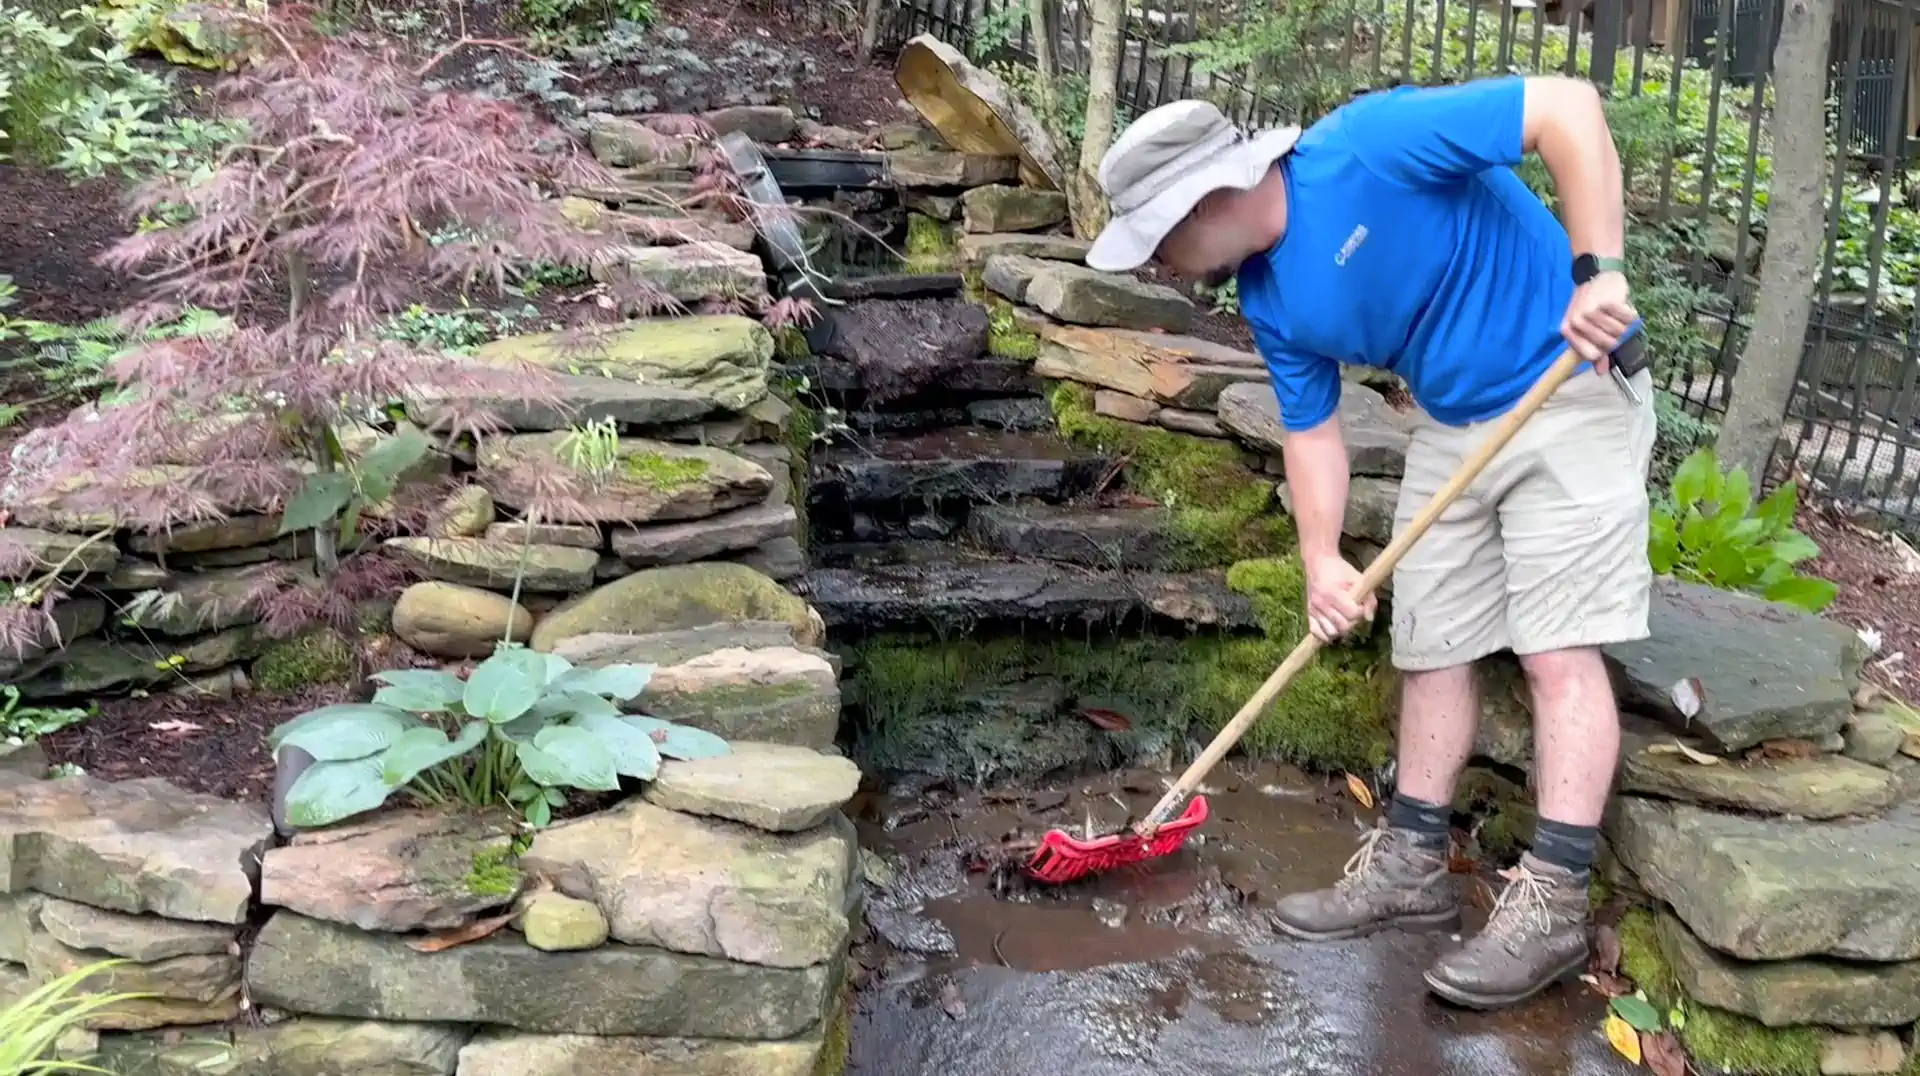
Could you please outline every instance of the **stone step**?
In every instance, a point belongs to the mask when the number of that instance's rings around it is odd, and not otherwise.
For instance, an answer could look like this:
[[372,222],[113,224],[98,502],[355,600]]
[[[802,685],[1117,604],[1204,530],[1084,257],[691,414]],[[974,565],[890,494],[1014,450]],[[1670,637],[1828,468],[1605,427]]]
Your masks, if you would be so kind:
[[1169,529],[1167,511],[1156,508],[1100,508],[1027,503],[1023,504],[978,506],[970,513],[964,533],[968,542],[981,551],[1026,560],[1039,560],[1111,570],[1126,569],[1169,570],[1177,565],[1184,543]]
[[[984,355],[953,360],[917,395],[886,399],[889,408],[927,408],[929,399],[968,399],[1038,395],[1044,388],[1031,362]],[[798,369],[820,389],[832,394],[867,394],[870,389],[868,376],[857,363],[847,359],[823,357]]]
[[812,460],[809,495],[816,504],[869,504],[953,500],[987,503],[1023,498],[1059,500],[1086,493],[1105,477],[1113,465],[1112,458],[1074,448],[1047,434],[963,428],[902,436],[877,437],[817,452]]
[[1181,573],[1096,571],[1078,567],[987,558],[954,549],[942,555],[923,545],[891,562],[822,557],[823,562],[859,563],[858,567],[815,568],[792,584],[833,628],[865,628],[1019,622],[1057,623],[1071,620],[1114,625],[1163,619],[1193,627],[1254,629],[1258,625],[1250,602],[1229,590],[1222,572]]

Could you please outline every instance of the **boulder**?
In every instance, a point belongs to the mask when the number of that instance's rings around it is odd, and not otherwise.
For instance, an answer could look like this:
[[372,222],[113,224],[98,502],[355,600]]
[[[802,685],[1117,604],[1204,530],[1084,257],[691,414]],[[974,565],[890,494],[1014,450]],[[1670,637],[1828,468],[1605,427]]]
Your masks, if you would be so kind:
[[990,291],[1016,303],[1024,301],[1028,287],[1036,276],[1056,263],[1039,257],[1010,253],[997,253],[985,258],[981,271],[981,283]]
[[784,1042],[733,1042],[651,1038],[535,1035],[491,1030],[483,1033],[460,1052],[458,1076],[815,1076],[824,1045],[818,1030]]
[[778,620],[789,624],[801,645],[818,646],[824,638],[824,624],[806,603],[769,578],[744,566],[717,562],[644,569],[569,600],[539,619],[530,644],[536,650],[549,651],[565,638],[592,633],[638,635],[746,621]]
[[657,778],[648,784],[644,794],[648,802],[674,811],[729,820],[771,832],[801,832],[818,826],[848,802],[859,788],[860,770],[844,757],[787,745],[736,741],[730,754],[716,758],[664,762]]
[[819,653],[788,647],[718,650],[672,665],[658,667],[636,704],[644,712],[710,731],[727,739],[785,744],[818,750],[832,745],[838,730],[841,700],[835,666]]
[[614,530],[612,537],[612,551],[632,567],[643,568],[710,559],[729,552],[748,549],[781,536],[793,536],[798,528],[798,514],[793,506],[761,504],[694,521]]
[[451,583],[430,581],[413,584],[402,592],[393,609],[392,626],[395,635],[410,646],[427,654],[454,659],[481,658],[491,654],[502,639],[525,643],[531,633],[534,618],[524,607],[497,593]]
[[1662,912],[1657,922],[1662,951],[1689,999],[1749,1017],[1771,1028],[1797,1027],[1811,1024],[1838,1027],[1879,1027],[1910,1024],[1920,1017],[1920,961],[1880,964],[1861,964],[1827,960],[1739,961],[1715,952],[1696,938],[1676,917]]
[[610,810],[550,827],[537,833],[521,861],[526,872],[552,880],[564,894],[594,901],[608,916],[612,937],[620,942],[777,968],[802,969],[828,963],[840,952],[850,930],[847,905],[856,854],[849,827],[822,827],[801,835],[777,835],[730,823],[666,810],[646,802],[628,801]]
[[[1720,751],[1734,753],[1772,738],[1819,739],[1839,731],[1852,716],[1852,694],[1865,648],[1854,630],[1778,603],[1663,577],[1654,581],[1648,640],[1607,646],[1605,653],[1624,706],[1656,716],[1682,730],[1700,735]],[[1702,701],[1698,712],[1688,716],[1674,703],[1673,687],[1689,678],[1700,681]]]
[[1027,185],[1062,190],[1065,176],[1046,126],[1000,77],[970,62],[962,52],[929,33],[919,34],[904,44],[895,64],[895,80],[906,100],[949,146],[964,152],[1016,156],[1021,178]]
[[[576,334],[545,333],[504,338],[478,348],[473,357],[478,362],[511,366],[525,363],[556,373],[585,375],[693,394],[707,402],[707,409],[740,410],[765,396],[773,345],[770,332],[756,321],[730,314],[676,318],[658,318],[624,322],[621,328],[582,339]],[[680,421],[700,416],[683,413],[671,419],[657,418],[653,422]]]
[[1608,827],[1609,845],[1649,894],[1666,902],[1695,934],[1714,949],[1745,960],[1784,960],[1819,955],[1871,961],[1920,960],[1920,907],[1910,898],[1920,884],[1920,811],[1908,806],[1875,820],[1814,823],[1721,814],[1693,806],[1629,797],[1618,801]]
[[535,1032],[743,1039],[781,1039],[802,1033],[822,1020],[839,978],[828,964],[796,969],[740,963],[646,947],[611,945],[581,952],[549,953],[534,949],[509,932],[433,954],[416,952],[401,935],[367,932],[282,911],[266,922],[248,958],[247,985],[253,1003],[310,1014],[409,1022],[486,1023]]
[[1056,191],[1001,184],[970,189],[961,197],[964,229],[971,233],[1034,232],[1066,221],[1068,213],[1066,196]]
[[765,266],[757,256],[716,240],[699,240],[667,246],[640,246],[625,248],[612,263],[593,266],[593,279],[604,281],[632,281],[642,286],[650,300],[663,296],[685,305],[716,299],[752,300],[765,297],[767,290]]
[[[1350,479],[1343,530],[1343,534],[1350,537],[1383,544],[1391,542],[1401,483],[1394,480],[1361,476]],[[1284,510],[1290,515],[1295,511],[1287,484],[1281,483],[1277,489],[1277,496]]]
[[1085,325],[1135,329],[1157,329],[1172,333],[1185,333],[1193,318],[1193,304],[1178,292],[1163,285],[1144,283],[1129,275],[1104,273],[1079,264],[1057,263],[1035,275],[1026,288],[1025,302],[1060,321]]
[[453,1076],[459,1052],[474,1034],[471,1027],[461,1024],[428,1024],[302,1016],[259,1026],[243,1025],[235,1029],[233,1047],[243,1073],[276,1076]]
[[156,777],[110,784],[84,775],[52,781],[0,784],[0,879],[8,892],[30,890],[114,911],[151,914],[189,921],[234,924],[246,922],[261,856],[272,836],[272,823],[264,807],[185,792]]
[[1904,725],[1886,713],[1877,711],[1863,711],[1854,714],[1843,728],[1845,757],[1876,766],[1884,765],[1900,754],[1907,737],[1907,731]]
[[80,574],[104,574],[112,572],[120,560],[119,550],[111,540],[98,540],[86,535],[63,533],[20,526],[0,526],[0,578],[23,579],[60,568],[62,577]]
[[372,930],[399,932],[460,926],[482,912],[511,903],[518,888],[481,875],[480,866],[491,858],[504,859],[510,852],[514,828],[505,817],[466,810],[397,810],[295,836],[289,844],[266,852],[261,872],[261,902],[316,918]]
[[512,588],[516,579],[524,575],[523,590],[574,593],[590,588],[598,555],[593,551],[573,547],[507,544],[482,538],[398,537],[386,540],[384,547],[431,579],[463,586],[506,590]]
[[[619,438],[611,472],[580,495],[578,505],[567,509],[569,523],[601,523],[665,521],[700,519],[731,509],[764,502],[772,487],[772,478],[762,466],[722,449],[634,438]],[[478,453],[479,474],[498,501],[517,511],[529,509],[540,497],[545,471],[564,466],[560,454],[568,434],[552,433],[519,435],[485,442]]]
[[[1343,385],[1337,412],[1353,475],[1399,478],[1404,474],[1406,452],[1411,439],[1406,419],[1393,411],[1379,392],[1360,385]],[[1218,414],[1223,426],[1254,447],[1277,458],[1282,450],[1284,434],[1278,401],[1270,384],[1249,382],[1227,386],[1218,396]]]
[[596,525],[542,523],[536,524],[523,521],[492,523],[487,529],[484,536],[489,541],[517,544],[525,542],[541,545],[565,546],[597,550],[602,546],[604,539],[601,529]]
[[[226,956],[236,943],[237,929],[230,925],[189,922],[109,911],[48,896],[38,901],[38,925],[57,942],[72,949],[100,951],[121,959],[147,964],[188,956]],[[6,956],[5,944],[0,944],[0,959],[25,959]]]
[[1083,263],[1092,242],[1070,236],[1016,233],[1012,234],[964,234],[957,240],[957,249],[962,265],[982,265],[996,255],[1011,255],[1066,262]]
[[606,917],[593,902],[552,892],[543,892],[531,896],[519,913],[518,925],[529,945],[536,949],[552,952],[589,950],[603,945],[609,940],[610,926]]
[[[167,1026],[218,1023],[239,1015],[240,958],[234,954],[222,953],[179,956],[149,963],[129,963],[88,977],[78,992],[147,995],[111,1004],[88,1015],[83,1024],[93,1029],[142,1030]],[[76,949],[62,944],[47,933],[37,933],[28,938],[26,967],[36,982],[44,983],[67,976],[112,958],[109,953]]]

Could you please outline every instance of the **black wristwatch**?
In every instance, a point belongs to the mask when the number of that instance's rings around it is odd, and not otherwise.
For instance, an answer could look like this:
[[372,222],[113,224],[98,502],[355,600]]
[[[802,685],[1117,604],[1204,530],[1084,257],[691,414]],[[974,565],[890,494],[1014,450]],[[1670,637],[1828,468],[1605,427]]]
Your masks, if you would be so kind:
[[1572,266],[1572,277],[1576,286],[1583,285],[1601,273],[1610,271],[1625,274],[1627,269],[1627,263],[1621,258],[1602,257],[1589,253],[1583,253],[1574,258]]

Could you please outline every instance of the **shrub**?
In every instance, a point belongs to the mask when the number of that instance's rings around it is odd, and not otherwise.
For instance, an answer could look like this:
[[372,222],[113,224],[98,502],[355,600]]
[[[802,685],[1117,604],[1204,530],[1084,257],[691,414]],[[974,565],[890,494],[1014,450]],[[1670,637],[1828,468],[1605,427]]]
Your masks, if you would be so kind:
[[566,804],[565,790],[614,791],[622,777],[648,781],[657,775],[662,756],[683,759],[723,756],[731,749],[713,734],[649,717],[625,714],[616,703],[638,697],[654,667],[628,664],[578,670],[564,659],[505,642],[464,680],[447,671],[397,670],[374,676],[383,685],[370,703],[333,705],[310,712],[274,730],[270,748],[297,747],[317,761],[298,778],[287,796],[288,820],[298,827],[321,827],[377,808],[398,791],[424,803],[511,804],[536,828],[548,824],[553,810]]
[[1743,468],[1723,474],[1711,449],[1698,449],[1677,468],[1670,488],[1654,505],[1650,519],[1649,555],[1654,572],[1727,590],[1747,592],[1817,613],[1831,603],[1839,589],[1831,582],[1799,573],[1793,566],[1818,554],[1816,543],[1793,527],[1797,498],[1797,485],[1787,481],[1757,505],[1753,504],[1751,481]]

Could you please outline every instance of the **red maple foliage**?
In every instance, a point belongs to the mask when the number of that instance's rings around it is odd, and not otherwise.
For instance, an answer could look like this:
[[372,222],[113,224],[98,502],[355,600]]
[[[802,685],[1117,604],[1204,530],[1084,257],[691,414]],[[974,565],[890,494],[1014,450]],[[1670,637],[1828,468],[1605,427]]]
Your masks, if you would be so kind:
[[[26,526],[51,515],[99,521],[105,535],[116,529],[158,532],[241,513],[278,513],[317,474],[353,470],[340,435],[378,419],[393,401],[430,397],[447,416],[434,432],[449,439],[497,430],[486,400],[555,400],[556,384],[541,370],[482,365],[381,337],[380,326],[430,287],[504,286],[536,262],[608,269],[621,259],[622,238],[582,230],[565,220],[554,192],[613,183],[615,178],[561,134],[515,103],[428,85],[428,74],[446,53],[422,61],[394,40],[317,32],[309,9],[277,7],[269,14],[207,10],[242,46],[246,64],[215,88],[217,109],[247,132],[202,179],[160,179],[137,192],[131,209],[146,217],[169,213],[185,223],[140,232],[115,245],[101,261],[142,278],[146,297],[122,318],[129,331],[166,323],[197,307],[232,314],[231,331],[151,340],[124,354],[111,371],[125,402],[85,409],[21,442],[0,507]],[[394,566],[375,555],[350,555],[357,536],[337,519],[316,527],[314,545],[323,581],[290,586],[266,572],[259,590],[269,628],[286,631],[318,616],[350,624],[355,601],[395,585]],[[0,611],[0,652],[44,645],[55,586],[28,587]],[[669,311],[673,301],[630,274],[603,272],[619,310],[642,314]],[[561,518],[577,487],[566,474],[534,481],[544,501],[529,514]],[[23,549],[0,540],[0,578],[18,576]]]

